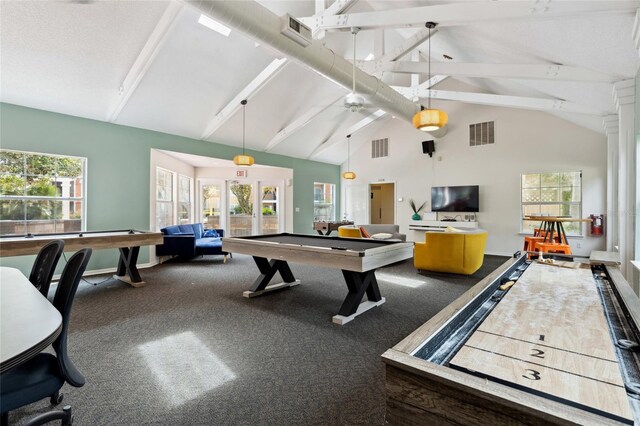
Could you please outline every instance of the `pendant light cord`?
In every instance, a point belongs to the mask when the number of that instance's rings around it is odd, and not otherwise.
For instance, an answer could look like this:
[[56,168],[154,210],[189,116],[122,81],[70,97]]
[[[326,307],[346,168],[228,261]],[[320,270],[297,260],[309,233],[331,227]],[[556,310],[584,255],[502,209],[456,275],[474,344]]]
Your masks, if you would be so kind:
[[241,103],[243,107],[243,120],[242,124],[243,130],[243,149],[242,153],[244,157],[245,153],[245,122],[246,106],[247,100],[242,100]]
[[430,95],[431,89],[430,90],[431,82],[430,83],[431,76],[431,66],[430,68],[431,60],[431,27],[429,27],[429,34],[428,32],[429,38],[429,42],[428,47],[429,51],[428,56],[428,79],[429,83],[428,94],[428,109],[431,109],[431,93]]

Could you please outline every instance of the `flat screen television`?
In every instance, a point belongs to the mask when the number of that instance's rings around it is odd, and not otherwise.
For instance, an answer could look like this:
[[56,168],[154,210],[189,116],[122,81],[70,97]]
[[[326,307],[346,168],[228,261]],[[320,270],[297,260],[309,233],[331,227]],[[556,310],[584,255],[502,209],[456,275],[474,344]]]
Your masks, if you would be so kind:
[[458,186],[436,187],[432,187],[431,194],[431,208],[433,212],[479,212],[479,185],[472,185],[470,186]]

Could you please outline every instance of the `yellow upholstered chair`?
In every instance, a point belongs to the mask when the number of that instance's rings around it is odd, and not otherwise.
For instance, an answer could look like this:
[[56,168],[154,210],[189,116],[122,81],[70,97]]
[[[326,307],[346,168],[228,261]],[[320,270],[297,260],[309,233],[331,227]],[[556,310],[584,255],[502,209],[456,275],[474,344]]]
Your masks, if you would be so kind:
[[416,242],[414,249],[414,265],[416,269],[469,275],[474,273],[482,266],[488,233],[484,231],[476,231],[472,232],[425,232],[425,243]]
[[338,236],[341,237],[358,238],[362,238],[362,236],[359,227],[346,225],[345,225],[338,227]]

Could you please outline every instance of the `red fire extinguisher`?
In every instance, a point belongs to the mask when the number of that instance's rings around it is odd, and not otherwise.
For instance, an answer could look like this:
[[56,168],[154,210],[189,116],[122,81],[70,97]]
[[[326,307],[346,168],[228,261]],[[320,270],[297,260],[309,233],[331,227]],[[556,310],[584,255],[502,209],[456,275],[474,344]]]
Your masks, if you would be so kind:
[[604,234],[604,215],[596,215],[592,214],[588,217],[591,219],[591,226],[590,224],[591,231],[591,235],[598,236],[600,236]]

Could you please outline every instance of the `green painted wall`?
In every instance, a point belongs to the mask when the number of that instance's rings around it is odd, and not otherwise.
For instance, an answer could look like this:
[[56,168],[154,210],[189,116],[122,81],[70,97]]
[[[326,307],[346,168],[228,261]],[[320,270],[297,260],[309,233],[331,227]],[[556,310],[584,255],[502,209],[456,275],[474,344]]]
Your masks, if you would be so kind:
[[[0,103],[0,148],[46,153],[87,157],[87,230],[130,229],[149,229],[150,189],[150,149],[155,148],[231,160],[238,152],[238,148],[152,131],[54,113],[8,104]],[[313,219],[313,183],[317,181],[337,184],[339,194],[340,176],[340,166],[254,151],[248,151],[259,164],[283,167],[293,169],[293,205],[300,208],[300,212],[294,213],[293,228],[296,233],[312,233],[311,226]],[[89,269],[116,267],[117,252],[112,249],[94,253]],[[28,273],[33,257],[24,256],[19,258],[0,258],[0,264],[19,268]],[[148,252],[145,248],[138,263],[149,262]]]

